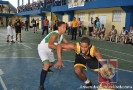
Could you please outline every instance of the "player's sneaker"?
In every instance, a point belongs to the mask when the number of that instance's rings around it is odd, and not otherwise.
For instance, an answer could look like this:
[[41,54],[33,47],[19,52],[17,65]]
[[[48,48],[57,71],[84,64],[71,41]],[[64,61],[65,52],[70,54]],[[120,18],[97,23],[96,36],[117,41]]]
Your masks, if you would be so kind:
[[9,42],[9,40],[6,41]]
[[45,90],[44,86],[39,86],[38,90]]
[[48,73],[52,73],[55,72],[50,69],[48,69]]
[[13,40],[10,42],[15,43]]
[[92,82],[90,80],[90,83],[86,84],[87,88],[86,90],[91,90],[92,86]]

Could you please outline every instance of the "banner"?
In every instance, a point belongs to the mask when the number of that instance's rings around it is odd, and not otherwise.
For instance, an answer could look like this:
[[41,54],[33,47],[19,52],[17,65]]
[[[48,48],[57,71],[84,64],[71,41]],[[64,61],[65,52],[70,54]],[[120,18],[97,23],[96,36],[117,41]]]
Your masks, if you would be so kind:
[[84,6],[85,2],[85,0],[68,0],[68,8],[71,8]]

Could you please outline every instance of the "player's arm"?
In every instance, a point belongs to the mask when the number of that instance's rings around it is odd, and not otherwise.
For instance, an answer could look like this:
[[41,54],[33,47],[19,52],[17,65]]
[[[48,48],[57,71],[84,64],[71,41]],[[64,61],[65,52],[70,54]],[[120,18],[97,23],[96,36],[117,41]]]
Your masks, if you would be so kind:
[[68,43],[66,44],[61,44],[57,45],[57,50],[58,62],[54,65],[57,69],[58,68],[64,67],[64,65],[62,61],[62,51],[63,49],[74,50],[75,52],[76,48],[76,44]]
[[107,62],[106,64],[102,57],[101,53],[95,48],[94,51],[94,55],[100,63],[105,71],[107,73],[105,74],[111,75],[111,72],[108,67]]
[[65,43],[69,43],[65,37],[64,36],[63,41]]
[[54,44],[55,41],[57,37],[57,34],[53,34],[50,38],[49,42],[48,43],[48,47],[53,49],[57,49],[57,45]]

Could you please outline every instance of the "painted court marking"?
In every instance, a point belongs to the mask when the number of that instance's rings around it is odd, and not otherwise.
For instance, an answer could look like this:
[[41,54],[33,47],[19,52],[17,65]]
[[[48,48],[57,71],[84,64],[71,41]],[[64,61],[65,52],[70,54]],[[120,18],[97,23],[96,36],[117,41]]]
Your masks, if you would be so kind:
[[128,62],[133,63],[132,61],[119,58],[109,55],[105,54],[103,54],[101,55],[107,56],[112,58],[117,59]]
[[[27,45],[23,43],[17,42],[20,44],[30,49],[33,49]],[[2,35],[5,37],[8,37],[4,34],[0,33]],[[15,39],[12,40],[17,41]]]
[[4,74],[2,70],[0,68],[0,81],[2,86],[4,90],[7,90],[7,88],[4,83],[1,77],[2,74]]
[[110,51],[122,54],[130,56],[133,56],[132,54],[125,53],[113,50],[103,48],[97,47],[95,47],[106,51]]

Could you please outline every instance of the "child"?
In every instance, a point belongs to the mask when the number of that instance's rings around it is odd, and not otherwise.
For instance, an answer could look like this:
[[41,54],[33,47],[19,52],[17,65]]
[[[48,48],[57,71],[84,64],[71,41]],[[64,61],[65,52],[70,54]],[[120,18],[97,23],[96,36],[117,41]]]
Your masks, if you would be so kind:
[[57,44],[61,43],[63,41],[64,43],[68,43],[69,42],[65,39],[63,34],[64,34],[66,30],[66,26],[65,22],[58,22],[57,24],[58,30],[52,32],[47,35],[41,42],[38,46],[38,53],[41,59],[43,64],[43,68],[41,72],[40,79],[40,86],[38,90],[45,90],[44,85],[45,79],[48,71],[52,71],[49,69],[52,65],[53,67],[54,57],[53,50],[56,50],[57,48]]

